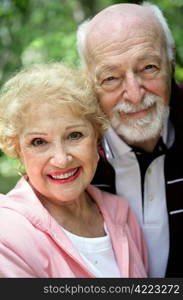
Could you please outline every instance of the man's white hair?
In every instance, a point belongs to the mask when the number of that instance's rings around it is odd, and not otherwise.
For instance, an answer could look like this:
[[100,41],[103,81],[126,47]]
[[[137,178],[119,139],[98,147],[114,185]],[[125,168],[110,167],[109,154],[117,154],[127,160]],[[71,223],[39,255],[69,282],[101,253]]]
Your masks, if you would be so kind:
[[[170,63],[171,61],[172,63],[175,58],[175,42],[173,37],[166,20],[162,12],[159,7],[149,2],[144,2],[140,5],[147,8],[148,8],[151,13],[155,16],[160,24],[164,33],[165,40],[167,49],[167,53]],[[88,34],[91,19],[88,19],[79,25],[77,32],[77,47],[81,62],[81,65],[86,68],[87,66],[87,59],[86,42],[86,38]]]
[[88,32],[90,21],[90,19],[86,20],[82,23],[79,26],[77,32],[77,46],[79,57],[80,57],[81,65],[86,68],[87,67],[86,50],[86,39]]

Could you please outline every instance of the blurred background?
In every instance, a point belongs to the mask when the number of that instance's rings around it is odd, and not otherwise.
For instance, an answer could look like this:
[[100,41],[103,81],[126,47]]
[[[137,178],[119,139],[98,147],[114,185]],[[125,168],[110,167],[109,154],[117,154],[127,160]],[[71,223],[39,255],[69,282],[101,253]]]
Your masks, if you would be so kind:
[[[71,65],[78,65],[79,61],[76,49],[76,39],[75,35],[77,27],[82,21],[93,16],[96,13],[109,5],[120,3],[140,3],[143,1],[135,1],[95,0],[0,0],[0,86],[15,72],[23,66],[36,62],[63,61]],[[176,81],[183,82],[183,0],[151,0],[150,2],[159,6],[167,19],[176,41],[177,49]],[[19,164],[17,160],[11,159],[7,157],[0,151],[0,193],[7,193],[15,184],[19,177],[17,169]]]

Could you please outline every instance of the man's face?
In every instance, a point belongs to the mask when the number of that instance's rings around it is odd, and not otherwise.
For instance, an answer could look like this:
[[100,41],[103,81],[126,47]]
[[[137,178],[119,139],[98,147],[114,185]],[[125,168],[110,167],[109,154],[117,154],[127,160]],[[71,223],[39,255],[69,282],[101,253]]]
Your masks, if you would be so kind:
[[150,139],[158,136],[162,128],[165,119],[167,118],[169,110],[168,105],[169,104],[171,80],[171,67],[167,57],[167,53],[164,41],[162,41],[159,34],[153,30],[149,31],[138,28],[126,31],[125,36],[115,33],[112,37],[109,33],[108,38],[103,37],[101,42],[94,45],[91,52],[92,54],[93,62],[90,66],[90,70],[94,79],[97,93],[104,111],[110,118],[111,124],[116,131],[125,141],[133,143]]

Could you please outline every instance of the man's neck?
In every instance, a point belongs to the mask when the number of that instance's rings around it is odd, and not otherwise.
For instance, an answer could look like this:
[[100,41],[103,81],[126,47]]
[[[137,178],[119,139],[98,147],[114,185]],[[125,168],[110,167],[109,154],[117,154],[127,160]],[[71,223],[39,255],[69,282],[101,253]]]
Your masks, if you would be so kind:
[[139,148],[147,152],[153,152],[154,149],[160,137],[160,135],[159,135],[156,137],[146,141],[138,142],[131,143],[126,141],[129,146],[131,146]]

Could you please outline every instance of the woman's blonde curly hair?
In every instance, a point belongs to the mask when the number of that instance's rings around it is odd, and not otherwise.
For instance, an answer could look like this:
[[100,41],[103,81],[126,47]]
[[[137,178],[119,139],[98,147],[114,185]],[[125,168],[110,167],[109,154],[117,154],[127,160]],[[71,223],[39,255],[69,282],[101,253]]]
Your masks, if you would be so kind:
[[31,105],[33,104],[37,106],[37,109],[45,103],[49,103],[54,106],[57,110],[62,110],[62,105],[65,104],[69,106],[73,113],[91,122],[100,138],[108,126],[108,119],[102,111],[91,83],[86,73],[69,67],[59,62],[57,63],[35,64],[23,69],[5,83],[0,92],[0,148],[8,155],[14,157],[18,157],[16,149],[17,140],[23,128],[25,118],[28,118]]

